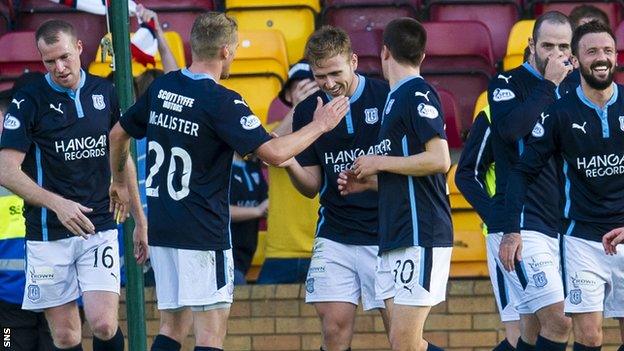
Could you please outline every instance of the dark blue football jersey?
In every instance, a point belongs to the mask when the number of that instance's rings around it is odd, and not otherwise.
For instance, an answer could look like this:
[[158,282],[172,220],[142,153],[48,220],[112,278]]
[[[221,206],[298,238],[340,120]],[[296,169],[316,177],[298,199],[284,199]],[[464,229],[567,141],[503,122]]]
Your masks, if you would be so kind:
[[149,245],[198,250],[225,250],[231,247],[229,220],[229,184],[232,160],[234,149],[241,155],[247,155],[271,138],[261,125],[260,120],[251,111],[239,94],[216,83],[212,77],[206,74],[195,74],[185,68],[165,75],[154,81],[148,90],[120,119],[121,126],[134,138],[147,137],[147,176],[145,184],[148,203]]
[[[4,120],[4,129],[0,143],[0,147],[13,149],[26,153],[21,169],[40,186],[63,197],[93,209],[93,212],[85,214],[95,226],[95,232],[117,228],[112,215],[109,211],[109,200],[108,191],[110,184],[109,148],[108,137],[109,131],[119,118],[119,106],[112,84],[105,80],[82,72],[79,87],[75,92],[57,85],[48,74],[42,80],[27,86],[15,93]],[[54,212],[48,209],[25,204],[25,211],[27,240],[45,241],[63,239],[74,235],[60,223]]]
[[624,92],[622,86],[614,84],[614,93],[603,109],[593,103],[584,95],[580,85],[575,92],[563,98],[544,112],[543,133],[530,137],[518,166],[510,175],[507,199],[507,206],[510,214],[508,231],[516,230],[515,224],[520,214],[522,201],[528,185],[533,182],[549,158],[553,156],[559,160],[557,170],[562,180],[560,188],[564,201],[561,211],[564,220],[562,234],[575,236],[594,241],[601,241],[602,236],[612,229],[624,226]]
[[[387,83],[376,79],[366,78],[360,75],[355,93],[350,97],[350,110],[343,120],[331,131],[321,136],[309,147],[295,158],[303,166],[321,166],[323,182],[320,194],[319,219],[317,225],[316,236],[325,238],[345,244],[360,245],[378,245],[378,213],[377,208],[378,200],[376,192],[371,191],[345,196],[340,195],[337,186],[339,172],[349,170],[357,157],[370,154],[380,154],[380,150],[377,146],[377,139],[381,122],[380,115],[389,89]],[[309,97],[296,107],[293,119],[293,130],[297,131],[312,121],[319,95],[326,104],[330,99],[330,95],[320,92]]]
[[[579,83],[579,72],[573,72],[558,86],[542,77],[531,65],[525,63],[519,67],[500,74],[492,80],[488,89],[488,98],[491,110],[492,124],[491,142],[496,166],[496,193],[493,198],[493,203],[489,219],[488,229],[490,233],[504,232],[508,215],[505,211],[505,192],[507,187],[509,174],[524,150],[527,138],[532,134],[541,134],[543,121],[540,114],[560,97],[572,92]],[[527,195],[519,222],[520,228],[539,232],[555,238],[560,230],[560,199],[555,161],[551,159],[538,179],[533,183]]]
[[[382,172],[378,174],[380,253],[395,249],[414,246],[429,247],[451,247],[453,243],[451,216],[445,174],[440,174],[418,177]],[[436,91],[421,76],[410,76],[397,83],[388,94],[383,114],[378,147],[388,156],[406,157],[424,152],[426,143],[436,136],[445,139],[444,120],[439,98]]]

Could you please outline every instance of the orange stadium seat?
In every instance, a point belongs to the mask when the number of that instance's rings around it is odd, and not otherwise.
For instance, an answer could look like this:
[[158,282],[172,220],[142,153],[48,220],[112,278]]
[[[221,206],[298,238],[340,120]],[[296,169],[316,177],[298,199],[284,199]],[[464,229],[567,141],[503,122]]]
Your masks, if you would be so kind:
[[[166,40],[179,67],[185,67],[186,65],[185,54],[182,39],[178,33],[170,31],[165,31],[164,34]],[[103,77],[107,77],[112,71],[111,66],[112,58],[109,54],[101,62],[101,48],[98,48],[95,61],[91,62],[88,69],[89,73]],[[132,60],[132,73],[135,78],[148,69],[151,68],[163,69],[160,55],[158,52],[155,57],[156,67],[146,67]],[[110,33],[105,36],[110,38]]]
[[423,24],[428,34],[426,56],[421,69],[422,75],[437,88],[442,88],[451,92],[456,99],[459,117],[459,132],[463,133],[470,128],[472,121],[472,114],[475,103],[479,94],[486,89],[490,78],[495,73],[493,56],[489,31],[484,24],[474,21],[449,21],[445,22],[427,22]]
[[450,92],[444,89],[436,89],[440,97],[440,101],[445,121],[445,129],[447,136],[447,140],[450,148],[456,149],[461,148],[462,144],[463,144],[460,135],[458,125],[457,105],[453,96]]
[[377,29],[370,31],[355,31],[350,33],[350,37],[354,53],[356,53],[358,57],[358,66],[357,71],[373,77],[381,78],[383,74],[381,66],[380,55],[383,39],[382,34],[383,34],[382,30]]
[[230,78],[220,81],[223,85],[240,93],[248,104],[251,109],[260,119],[264,123],[266,122],[268,110],[271,102],[278,94],[284,81],[287,79],[288,61],[286,54],[286,46],[284,38],[281,32],[276,30],[261,30],[251,31],[239,30],[239,47],[235,58],[230,69]]
[[398,17],[416,17],[418,13],[414,4],[406,1],[396,1],[370,0],[366,1],[332,0],[326,0],[325,7],[322,16],[322,22],[342,28],[348,32],[352,32],[362,30],[384,29],[387,24],[392,20]]
[[17,31],[4,33],[0,38],[0,51],[3,55],[0,55],[0,76],[4,79],[13,79],[18,77],[23,73],[27,71],[35,71],[46,72],[34,40],[35,33],[31,31]]
[[503,70],[506,71],[519,66],[523,63],[523,56],[525,48],[528,46],[528,40],[532,35],[533,28],[536,20],[520,20],[511,29],[508,42],[506,55],[503,60]]
[[572,10],[576,7],[583,4],[588,4],[597,7],[606,13],[609,19],[612,29],[615,29],[622,19],[622,4],[617,1],[570,1],[551,0],[547,1],[536,1],[531,4],[533,14],[536,17],[548,11],[559,11],[568,16]]
[[101,37],[107,32],[106,17],[87,13],[75,10],[66,6],[57,4],[50,1],[42,0],[30,0],[28,1],[22,1],[17,12],[16,24],[17,30],[30,30],[35,31],[39,25],[48,20],[53,19],[57,19],[64,20],[71,23],[76,30],[83,45],[83,52],[81,56],[84,63],[93,61],[100,42]]
[[479,21],[487,26],[491,35],[493,52],[497,61],[504,57],[510,30],[514,23],[518,20],[520,15],[518,6],[513,0],[491,1],[449,0],[435,0],[429,3],[429,19],[432,21],[451,21],[462,20]]
[[306,41],[309,35],[314,31],[315,27],[316,17],[320,10],[320,5],[319,0],[257,0],[252,2],[245,0],[226,0],[226,13],[235,18],[240,30],[252,30],[275,29],[280,30],[283,34],[287,44],[288,52],[288,60],[290,64],[294,64],[302,58]]

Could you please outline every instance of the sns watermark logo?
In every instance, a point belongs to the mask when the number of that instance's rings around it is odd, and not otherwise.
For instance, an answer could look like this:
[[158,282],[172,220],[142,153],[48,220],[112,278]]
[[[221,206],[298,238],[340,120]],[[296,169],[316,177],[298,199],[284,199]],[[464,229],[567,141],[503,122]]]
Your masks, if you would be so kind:
[[248,115],[250,116],[245,116],[240,119],[240,123],[245,130],[251,130],[256,128],[260,126],[262,124],[261,123],[258,117],[254,115]]
[[98,110],[102,110],[106,107],[103,95],[99,94],[94,94],[92,95],[93,107]]
[[493,100],[496,102],[506,101],[511,100],[515,98],[515,96],[514,92],[508,89],[502,89],[498,88],[494,90],[493,95]]
[[5,328],[7,327],[3,328],[3,347],[8,349],[9,348],[11,347],[11,328]]
[[379,120],[378,113],[378,109],[376,108],[367,108],[369,109],[365,109],[365,122],[368,124],[374,124]]
[[21,125],[20,121],[14,116],[10,114],[6,114],[5,119],[3,125],[4,128],[10,130],[14,130],[18,129]]

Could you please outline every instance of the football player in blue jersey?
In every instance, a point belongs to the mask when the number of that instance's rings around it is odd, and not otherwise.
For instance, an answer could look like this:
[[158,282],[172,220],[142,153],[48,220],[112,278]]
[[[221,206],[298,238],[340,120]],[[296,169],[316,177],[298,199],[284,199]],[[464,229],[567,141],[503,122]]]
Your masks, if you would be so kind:
[[352,51],[350,38],[344,30],[326,25],[312,34],[306,43],[305,56],[310,65],[314,78],[321,90],[311,95],[297,105],[293,118],[293,130],[297,131],[312,121],[318,97],[328,102],[337,97],[345,96],[349,98],[350,110],[344,120],[335,129],[319,138],[307,149],[290,162],[286,169],[294,185],[303,195],[313,198],[320,193],[320,207],[311,262],[306,281],[306,303],[313,303],[322,323],[322,341],[321,350],[341,351],[350,349],[355,322],[356,309],[361,297],[364,310],[379,310],[387,326],[383,300],[375,298],[375,271],[378,249],[378,202],[377,193],[372,191],[341,197],[336,182],[341,171],[349,169],[357,156],[378,153],[377,138],[381,124],[380,113],[383,109],[389,88],[386,82],[356,74],[358,56]]
[[111,132],[111,166],[113,177],[111,191],[117,204],[125,208],[127,200],[127,162],[130,137],[138,138],[147,137],[148,151],[147,157],[148,175],[145,182],[148,205],[149,240],[151,260],[155,275],[158,306],[161,312],[161,326],[151,350],[179,350],[188,332],[189,312],[193,317],[196,351],[221,350],[225,339],[228,316],[233,295],[234,266],[232,256],[228,197],[232,162],[234,151],[243,156],[253,153],[269,164],[280,165],[305,149],[322,134],[331,131],[342,119],[349,109],[347,97],[337,98],[326,104],[317,99],[313,121],[296,132],[282,137],[271,138],[240,94],[219,85],[218,81],[227,77],[238,45],[237,24],[223,13],[208,12],[197,17],[191,31],[192,64],[187,68],[169,73],[156,79],[141,98],[126,112]]
[[[47,71],[46,77],[17,91],[4,121],[4,129],[0,143],[0,183],[24,199],[26,224],[26,282],[23,309],[38,311],[43,310],[49,323],[55,347],[64,350],[81,350],[82,331],[76,300],[82,295],[86,319],[94,333],[93,351],[124,350],[124,337],[118,326],[118,304],[120,284],[120,274],[116,222],[111,211],[108,191],[110,183],[108,133],[119,117],[119,107],[113,87],[108,81],[88,74],[81,69],[80,60],[82,45],[70,23],[58,20],[51,20],[41,25],[35,33],[35,41]],[[135,240],[143,244],[138,246],[146,249],[146,221],[142,212],[137,191],[134,166],[131,160],[127,160],[129,201],[136,221]],[[118,207],[121,217],[125,218],[125,210]],[[146,259],[144,250],[139,259]]]
[[384,76],[388,79],[391,88],[382,113],[382,122],[378,143],[382,155],[367,155],[358,157],[350,171],[341,173],[339,182],[341,193],[345,195],[367,189],[379,189],[379,256],[376,280],[376,296],[385,301],[387,312],[390,318],[390,342],[393,350],[439,350],[439,348],[423,339],[423,328],[431,307],[445,300],[446,288],[448,280],[453,240],[451,217],[445,175],[450,166],[450,157],[444,129],[444,120],[438,94],[419,74],[426,44],[426,31],[420,23],[410,18],[402,18],[391,21],[384,31],[381,57]]
[[[617,235],[624,222],[624,155],[624,88],[613,82],[617,56],[615,36],[609,27],[594,20],[575,29],[571,44],[572,52],[580,64],[581,83],[574,91],[543,111],[542,132],[533,134],[529,139],[520,161],[510,175],[506,197],[506,205],[510,215],[505,233],[519,233],[518,224],[528,187],[547,166],[548,160],[553,156],[557,159],[563,205],[560,214],[563,218],[562,262],[566,294],[564,311],[573,318],[574,351],[599,350],[603,342],[602,325],[603,317],[620,319],[621,335],[623,330],[624,252],[616,252],[612,238]],[[501,258],[505,265],[512,265],[515,260],[527,260],[520,248]]]

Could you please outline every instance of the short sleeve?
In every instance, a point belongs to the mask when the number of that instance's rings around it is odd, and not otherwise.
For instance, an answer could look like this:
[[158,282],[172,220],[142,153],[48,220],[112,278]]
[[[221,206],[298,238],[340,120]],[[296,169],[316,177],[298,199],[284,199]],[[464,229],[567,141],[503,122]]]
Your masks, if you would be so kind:
[[414,91],[409,98],[409,113],[403,117],[409,119],[406,124],[410,126],[412,130],[424,144],[436,136],[446,140],[444,117],[437,94],[431,90],[425,90],[423,91]]
[[[316,107],[316,100],[317,94],[310,96],[296,107],[293,116],[293,127],[292,125],[293,133],[303,128],[313,120],[314,110]],[[303,151],[295,157],[298,162],[302,167],[320,165],[321,163],[317,156],[314,145],[317,142],[313,143]]]
[[137,100],[121,117],[119,121],[124,130],[135,139],[141,139],[145,137],[149,118],[149,93],[146,93]]
[[3,121],[3,130],[0,139],[0,148],[8,148],[17,150],[25,153],[29,150],[33,142],[32,133],[35,117],[37,113],[37,106],[33,97],[19,90],[13,97]]
[[253,151],[272,138],[263,127],[259,118],[252,112],[247,104],[239,94],[235,93],[231,93],[224,96],[220,109],[217,114],[213,114],[212,126],[220,138],[243,157]]

